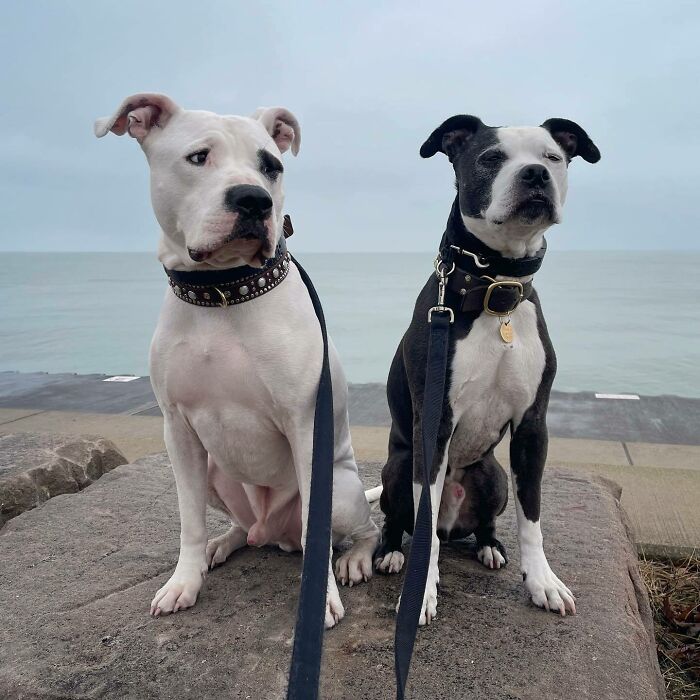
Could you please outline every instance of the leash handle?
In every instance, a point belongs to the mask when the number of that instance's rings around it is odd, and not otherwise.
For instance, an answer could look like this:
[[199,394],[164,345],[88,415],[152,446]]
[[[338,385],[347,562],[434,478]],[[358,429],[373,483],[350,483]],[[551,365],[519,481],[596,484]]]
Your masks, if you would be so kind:
[[431,311],[429,341],[423,399],[423,414],[421,425],[423,452],[422,477],[422,489],[395,628],[395,670],[397,689],[396,700],[404,700],[406,686],[429,569],[432,543],[432,507],[430,495],[430,473],[434,458],[444,401],[451,315],[451,309],[434,307]]
[[328,337],[321,303],[309,276],[293,256],[292,257],[310,296],[321,330],[323,342],[323,359],[315,406],[313,442],[312,467],[306,537],[300,591],[287,696],[287,700],[317,700],[318,696],[328,579],[328,566],[330,551],[334,449],[333,395],[328,352]]

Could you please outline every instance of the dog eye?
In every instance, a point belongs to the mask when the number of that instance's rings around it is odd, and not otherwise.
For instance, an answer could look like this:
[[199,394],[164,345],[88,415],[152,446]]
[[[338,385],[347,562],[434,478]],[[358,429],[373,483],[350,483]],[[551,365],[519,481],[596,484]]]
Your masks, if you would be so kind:
[[562,158],[558,155],[554,153],[548,153],[544,156],[548,159],[554,162],[558,162],[562,161]]
[[280,161],[266,151],[259,151],[260,171],[269,179],[273,181],[282,173],[284,169]]
[[207,157],[209,153],[209,149],[203,149],[192,153],[185,158],[190,163],[194,165],[201,166],[205,164]]
[[501,162],[505,159],[505,155],[503,152],[496,150],[489,150],[480,156],[479,160],[483,163],[489,165],[497,164]]

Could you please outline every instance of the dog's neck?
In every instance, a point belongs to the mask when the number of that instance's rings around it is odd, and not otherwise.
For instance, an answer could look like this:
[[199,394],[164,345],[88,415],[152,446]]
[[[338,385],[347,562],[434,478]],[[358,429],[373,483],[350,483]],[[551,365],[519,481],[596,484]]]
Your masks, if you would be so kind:
[[505,258],[516,259],[532,256],[543,247],[545,229],[549,226],[534,229],[530,226],[523,225],[520,230],[513,223],[508,223],[509,232],[513,235],[507,236],[501,231],[493,231],[491,226],[486,224],[485,220],[479,219],[474,219],[474,225],[468,228],[461,213],[459,205],[459,196],[457,196],[452,206],[443,240],[443,245],[447,241],[449,245],[453,245],[470,250],[475,253],[490,256],[497,254]]
[[[467,229],[462,217],[457,196],[452,207],[440,245],[441,256],[445,259],[459,257],[453,250],[469,251],[460,258],[468,271],[479,276],[487,275],[496,279],[517,279],[523,282],[531,280],[535,272],[539,269],[546,250],[546,244],[543,233],[538,238],[538,247],[532,251],[524,251],[519,255],[514,255],[509,251],[500,250],[490,246],[478,235]],[[469,254],[476,256],[483,262],[490,261],[490,267],[483,268],[470,260]]]

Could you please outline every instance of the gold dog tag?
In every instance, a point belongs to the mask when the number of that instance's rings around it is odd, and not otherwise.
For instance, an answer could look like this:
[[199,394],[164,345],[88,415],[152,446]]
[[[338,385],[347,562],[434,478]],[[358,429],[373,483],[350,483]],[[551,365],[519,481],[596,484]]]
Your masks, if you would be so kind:
[[499,331],[501,337],[504,343],[511,343],[514,338],[514,334],[513,327],[510,320],[505,321],[500,324]]

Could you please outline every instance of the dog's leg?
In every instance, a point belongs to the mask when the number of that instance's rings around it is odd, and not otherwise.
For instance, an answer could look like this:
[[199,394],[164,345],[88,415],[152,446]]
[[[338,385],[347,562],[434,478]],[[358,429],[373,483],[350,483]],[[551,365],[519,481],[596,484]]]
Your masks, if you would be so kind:
[[[439,583],[439,574],[438,561],[440,546],[440,541],[437,532],[437,524],[441,499],[446,475],[449,449],[450,437],[452,433],[452,421],[443,419],[440,429],[435,454],[437,468],[433,468],[431,475],[434,479],[430,485],[430,493],[432,509],[430,561],[419,625],[430,624],[437,614],[437,587]],[[414,426],[414,465],[413,488],[414,520],[417,516],[421,496],[423,489],[421,475],[417,460],[423,460],[422,439],[422,433],[420,425],[417,420]],[[419,410],[416,415],[421,415]]]
[[544,410],[529,409],[513,433],[510,448],[512,484],[515,498],[522,576],[527,590],[534,604],[547,610],[565,615],[567,611],[575,615],[575,598],[566,585],[552,572],[544,552],[540,521],[541,481],[546,459],[548,438]]
[[486,568],[499,569],[507,564],[508,560],[505,548],[501,542],[496,538],[496,518],[504,512],[508,499],[508,479],[505,472],[492,453],[486,455],[478,462],[467,470],[471,483],[476,502],[475,507],[478,520],[478,524],[474,532],[476,539],[477,558]]
[[207,480],[207,453],[192,429],[180,419],[166,415],[164,435],[176,482],[181,525],[180,550],[178,561],[174,573],[167,582],[156,594],[151,604],[151,614],[157,615],[170,613],[193,606],[196,601],[208,568],[206,556],[207,533],[206,526]]
[[[295,469],[300,489],[302,530],[302,548],[305,549],[308,518],[313,444],[313,408],[306,411],[299,411],[303,415],[311,415],[311,422],[300,422],[289,427],[285,432],[289,440],[293,455]],[[333,572],[332,561],[332,546],[329,553],[327,593],[325,621],[326,630],[334,627],[344,616],[344,609]]]
[[[421,614],[419,620],[419,625],[429,624],[437,615],[437,587],[439,583],[439,574],[438,561],[440,546],[440,541],[437,534],[437,524],[439,508],[447,467],[448,445],[445,445],[444,453],[439,465],[434,482],[430,486],[430,494],[432,507],[431,538],[431,548],[429,568]],[[423,488],[422,484],[414,481],[413,486],[414,518],[417,516],[418,508]]]
[[378,529],[371,519],[369,506],[350,450],[348,458],[343,462],[336,461],[334,469],[333,518],[333,534],[339,537],[351,537],[353,541],[352,547],[337,558],[335,566],[336,577],[341,584],[350,586],[370,579],[372,575],[372,559],[379,537]]

